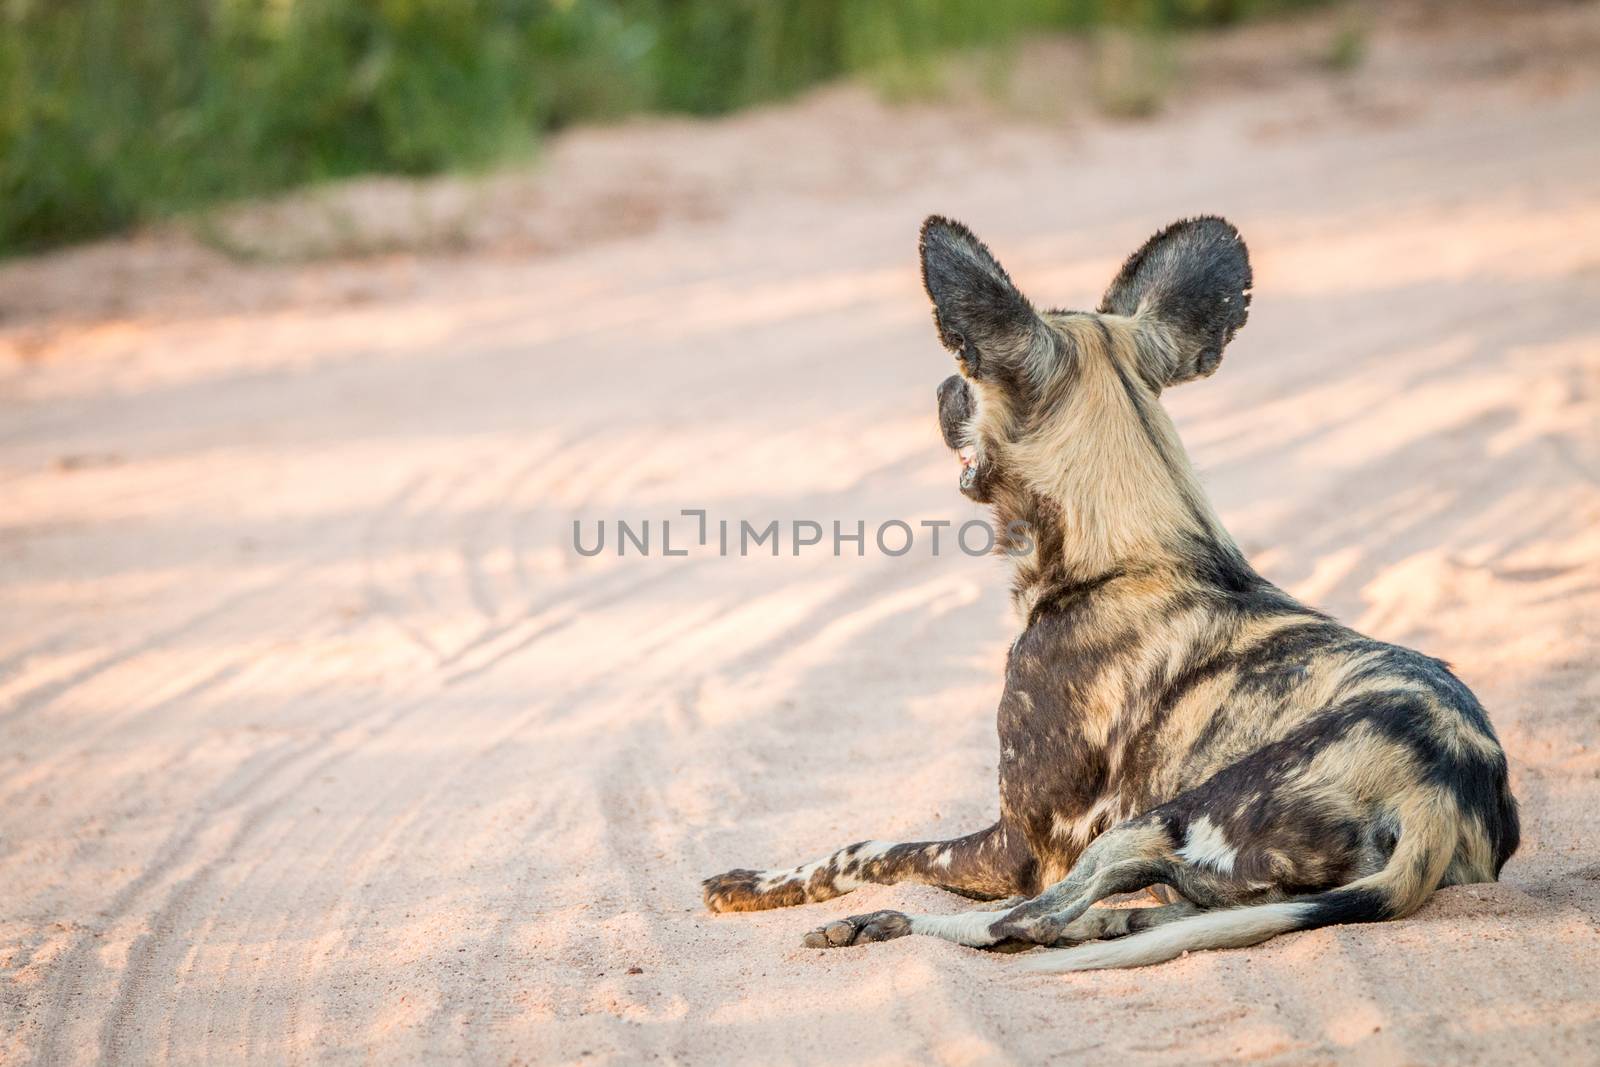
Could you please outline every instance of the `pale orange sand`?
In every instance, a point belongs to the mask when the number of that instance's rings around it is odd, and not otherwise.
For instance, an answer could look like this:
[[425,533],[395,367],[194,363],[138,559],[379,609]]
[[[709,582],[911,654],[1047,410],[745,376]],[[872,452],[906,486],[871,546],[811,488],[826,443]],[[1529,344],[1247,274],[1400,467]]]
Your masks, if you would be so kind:
[[[1225,75],[1146,125],[994,118],[968,106],[888,112],[851,90],[715,124],[643,123],[574,137],[556,152],[560,182],[615,182],[620,159],[651,189],[710,189],[590,233],[568,216],[564,252],[483,241],[469,253],[302,266],[234,266],[174,237],[134,240],[1,267],[0,376],[0,1062],[781,1063],[1594,1062],[1600,1055],[1600,675],[1600,109],[1594,4],[1505,24],[1381,30],[1368,68],[1347,81],[1291,70],[1248,99]],[[1038,300],[1087,306],[1124,255],[1161,223],[1199,210],[1228,214],[1251,242],[1257,281],[1253,315],[1214,378],[1170,393],[1176,418],[1223,516],[1264,574],[1367,630],[1450,659],[1493,712],[1523,805],[1524,845],[1499,884],[1450,889],[1404,922],[1318,931],[1139,971],[1035,979],[1000,957],[921,937],[823,955],[799,948],[800,934],[828,918],[870,909],[959,910],[963,902],[925,887],[878,887],[807,909],[713,918],[701,909],[697,879],[733,866],[797,863],[854,840],[956,835],[993,817],[998,674],[1011,633],[999,564],[966,556],[580,559],[569,548],[572,518],[658,517],[701,506],[715,519],[970,519],[933,420],[933,388],[951,364],[934,339],[912,252],[918,221],[932,210],[970,221]]]

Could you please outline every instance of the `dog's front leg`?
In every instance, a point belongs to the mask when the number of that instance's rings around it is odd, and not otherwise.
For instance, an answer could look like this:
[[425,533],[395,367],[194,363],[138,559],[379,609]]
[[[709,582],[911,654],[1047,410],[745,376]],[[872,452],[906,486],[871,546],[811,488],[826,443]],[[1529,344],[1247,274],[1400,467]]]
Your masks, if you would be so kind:
[[955,840],[891,844],[869,840],[843,848],[820,860],[789,869],[759,870],[736,869],[703,881],[705,905],[714,912],[762,910],[830,899],[864,885],[909,882],[932,884],[976,899],[996,899],[1024,891],[1034,869],[1022,835],[1009,833],[1001,823]]
[[1193,913],[1193,905],[1170,905],[1157,909],[1142,909],[1143,915],[1119,925],[1099,917],[1084,918],[1093,905],[1113,895],[1140,890],[1158,882],[1177,884],[1175,871],[1183,864],[1172,852],[1174,841],[1165,826],[1153,817],[1126,822],[1098,837],[1080,856],[1066,876],[1037,895],[997,914],[991,911],[971,911],[954,915],[910,915],[894,911],[880,911],[839,919],[806,933],[802,941],[807,947],[830,948],[888,940],[914,933],[938,937],[971,947],[988,948],[1010,944],[1047,945],[1126,933]]

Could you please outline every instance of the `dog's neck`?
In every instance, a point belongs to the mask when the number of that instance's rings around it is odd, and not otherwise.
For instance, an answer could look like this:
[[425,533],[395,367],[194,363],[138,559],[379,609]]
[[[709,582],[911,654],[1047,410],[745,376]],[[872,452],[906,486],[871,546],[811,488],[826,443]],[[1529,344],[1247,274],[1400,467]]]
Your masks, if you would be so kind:
[[1012,569],[1011,592],[1013,608],[1020,625],[1028,626],[1041,606],[1091,593],[1101,595],[1115,590],[1119,578],[1167,575],[1185,584],[1239,592],[1260,580],[1231,538],[1219,525],[1211,532],[1196,528],[1164,538],[1143,539],[1133,550],[1111,555],[1096,551],[1094,543],[1074,540],[1057,506],[1036,498],[1028,508],[996,508],[996,529],[1001,533],[997,550],[1005,554]]
[[[1115,421],[1124,432],[1108,432],[1104,423],[1092,435],[1088,426],[1064,438],[1096,442],[1095,455],[1069,454],[1048,477],[1020,485],[1009,479],[994,493],[993,506],[1000,547],[1012,564],[1012,599],[1019,620],[1026,624],[1038,605],[1075,590],[1101,590],[1110,577],[1168,571],[1193,582],[1236,588],[1256,578],[1211,506],[1165,412],[1154,402]],[[1021,455],[1012,469],[1042,469],[1030,456]]]

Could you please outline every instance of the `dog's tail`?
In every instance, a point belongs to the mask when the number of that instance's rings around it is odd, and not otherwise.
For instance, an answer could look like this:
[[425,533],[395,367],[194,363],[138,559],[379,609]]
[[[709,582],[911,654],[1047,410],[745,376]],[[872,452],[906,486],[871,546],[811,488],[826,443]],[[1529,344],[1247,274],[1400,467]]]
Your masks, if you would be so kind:
[[1383,869],[1342,887],[1288,901],[1218,910],[1167,923],[1117,940],[1091,942],[1060,951],[1037,953],[1018,961],[1024,968],[1041,974],[1142,966],[1164,962],[1190,951],[1251,946],[1283,933],[1332,925],[1374,922],[1401,917],[1419,908],[1439,884],[1454,852],[1459,828],[1454,806],[1441,797],[1413,804],[1400,817],[1401,832],[1394,851]]

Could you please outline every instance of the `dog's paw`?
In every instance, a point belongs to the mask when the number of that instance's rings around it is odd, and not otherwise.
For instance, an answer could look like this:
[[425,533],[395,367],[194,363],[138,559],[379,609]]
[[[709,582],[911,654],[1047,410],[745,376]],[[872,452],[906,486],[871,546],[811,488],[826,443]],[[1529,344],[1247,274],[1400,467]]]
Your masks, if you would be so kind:
[[705,879],[702,883],[703,897],[706,907],[713,912],[726,912],[762,910],[805,903],[805,887],[797,880],[781,881],[775,885],[765,872],[745,869],[736,869]]
[[704,903],[711,912],[722,912],[752,910],[759,906],[753,902],[760,896],[761,872],[745,869],[736,869],[703,880],[702,885]]
[[910,918],[902,912],[886,910],[836,920],[809,932],[803,938],[803,946],[811,948],[830,948],[884,941],[904,936],[911,932]]

